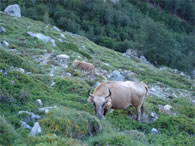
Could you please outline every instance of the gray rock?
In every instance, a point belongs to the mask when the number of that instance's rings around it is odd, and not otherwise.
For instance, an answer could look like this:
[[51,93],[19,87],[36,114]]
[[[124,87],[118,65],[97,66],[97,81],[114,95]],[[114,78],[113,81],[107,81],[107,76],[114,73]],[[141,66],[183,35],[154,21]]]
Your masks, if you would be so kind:
[[6,13],[11,16],[17,17],[21,17],[21,11],[19,5],[15,4],[14,5],[10,5],[3,11]]
[[34,123],[37,119],[38,121],[41,117],[41,116],[34,114],[31,115],[31,119]]
[[71,57],[65,54],[59,54],[61,55],[57,55],[56,58],[58,61],[59,65],[65,68],[69,67],[67,65],[69,61],[70,58]]
[[25,72],[26,71],[22,68],[14,68],[19,72],[20,72],[24,74]]
[[158,134],[159,133],[157,129],[156,128],[152,128],[151,132],[153,133],[151,134]]
[[40,133],[41,133],[41,128],[38,122],[35,122],[33,127],[30,133],[29,132],[29,136],[35,136]]
[[130,56],[137,57],[138,57],[137,51],[136,50],[128,49],[125,54]]
[[66,73],[66,76],[71,77],[72,76],[71,73]]
[[153,121],[157,120],[159,116],[157,116],[159,115],[154,112],[151,112],[150,117],[152,121]]
[[122,75],[121,74],[119,71],[116,70],[110,73],[110,78],[111,80],[120,81],[124,81],[125,77]]
[[63,38],[65,38],[65,35],[61,33],[60,36]]
[[2,25],[0,28],[0,33],[6,33],[7,31],[6,30]]
[[195,79],[195,68],[191,73],[191,78],[194,79]]
[[42,99],[37,99],[36,102],[39,106],[42,106],[43,104],[41,100]]
[[21,126],[27,129],[31,130],[33,128],[25,122],[23,121],[21,121]]
[[8,47],[9,45],[10,44],[6,41],[3,41],[2,44],[3,46]]
[[45,107],[37,109],[40,111],[44,111],[46,113],[50,112],[49,111],[49,110],[58,108],[56,107],[58,106],[53,106],[51,107]]
[[141,56],[140,59],[140,61],[146,64],[153,65],[143,56]]
[[61,38],[57,39],[60,41],[58,42],[62,42],[62,39]]
[[53,25],[53,29],[54,29],[59,32],[61,31],[58,27],[54,26]]
[[51,42],[54,47],[56,47],[55,40],[48,36],[46,36],[40,33],[36,33],[28,32],[26,33],[28,34],[32,37],[34,37],[45,42]]

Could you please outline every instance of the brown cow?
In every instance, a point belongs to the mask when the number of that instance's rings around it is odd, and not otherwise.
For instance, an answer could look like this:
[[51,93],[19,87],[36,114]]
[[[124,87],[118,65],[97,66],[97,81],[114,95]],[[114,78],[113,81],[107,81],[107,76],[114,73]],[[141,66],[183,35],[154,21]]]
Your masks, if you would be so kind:
[[99,118],[103,118],[111,109],[125,109],[129,107],[131,105],[137,108],[137,120],[140,121],[140,117],[142,112],[143,114],[144,105],[144,101],[146,97],[147,92],[147,88],[144,84],[136,82],[128,81],[122,82],[124,81],[113,81],[109,82],[102,83],[98,86],[95,89],[92,96],[92,94],[90,94],[90,89],[88,92],[89,95],[88,102],[92,103],[94,105],[94,109],[96,114]]
[[75,60],[74,61],[72,64],[73,67],[77,67],[78,68],[82,71],[86,71],[91,73],[92,77],[93,76],[95,68],[96,67],[92,64],[87,62],[81,61],[83,62]]

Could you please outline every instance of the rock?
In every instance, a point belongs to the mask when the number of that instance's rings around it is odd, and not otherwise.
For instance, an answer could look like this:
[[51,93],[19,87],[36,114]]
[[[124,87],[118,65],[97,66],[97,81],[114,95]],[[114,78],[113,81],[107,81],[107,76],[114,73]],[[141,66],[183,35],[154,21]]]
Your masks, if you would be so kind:
[[70,58],[71,57],[65,54],[59,54],[61,55],[57,55],[56,58],[58,61],[60,66],[64,67],[65,68],[69,67],[67,65]]
[[53,25],[53,29],[54,29],[59,32],[61,31],[58,27],[54,26]]
[[128,49],[125,54],[130,56],[137,57],[138,57],[137,51],[136,50]]
[[0,28],[0,33],[6,33],[7,31],[6,30],[2,25]]
[[53,80],[51,84],[50,85],[50,86],[54,86],[56,84]]
[[21,121],[21,126],[27,129],[31,130],[33,128],[25,122],[23,121]]
[[113,80],[120,81],[124,81],[125,77],[122,75],[121,75],[119,71],[116,70],[110,73],[110,79]]
[[60,36],[63,38],[65,38],[64,34],[61,33]]
[[153,121],[157,120],[159,116],[154,112],[151,112],[150,117],[152,121]]
[[164,105],[166,106],[159,105],[159,109],[161,112],[166,114],[170,114],[170,109],[173,107],[170,105]]
[[[38,120],[42,117],[41,116],[37,115],[32,112],[24,111],[20,111],[18,112],[19,116],[21,114],[27,114],[31,116],[30,119],[31,120],[34,122],[37,120]],[[27,121],[28,121],[28,120],[27,119]]]
[[15,70],[24,74],[25,72],[26,71],[22,68],[14,68],[17,69]]
[[72,76],[71,73],[66,73],[66,76],[71,77]]
[[165,105],[164,108],[165,110],[170,111],[170,109],[173,107],[170,105]]
[[51,106],[53,107],[45,107],[37,109],[40,111],[45,111],[43,112],[48,113],[50,109],[56,109],[58,107],[55,106]]
[[140,59],[140,61],[146,64],[148,64],[154,66],[143,56],[141,56]]
[[26,33],[28,34],[32,37],[36,37],[36,38],[41,40],[45,42],[51,42],[52,44],[52,46],[56,47],[55,40],[48,36],[46,36],[40,33],[36,33],[28,32]]
[[2,44],[3,46],[8,47],[9,45],[9,43],[5,41],[3,41]]
[[194,79],[195,79],[195,71],[194,69],[191,73],[191,78]]
[[14,5],[10,5],[6,8],[5,8],[4,12],[11,16],[17,17],[21,17],[21,11],[19,5],[15,4]]
[[62,42],[62,39],[61,38],[57,39],[60,41],[58,42]]
[[36,102],[39,106],[42,106],[43,104],[41,100],[42,99],[37,99]]
[[29,136],[35,136],[40,133],[41,133],[41,128],[38,122],[35,122],[33,127],[30,133],[29,132]]
[[195,100],[191,100],[192,104],[195,104]]
[[151,132],[153,133],[151,134],[158,134],[159,133],[157,129],[156,128],[152,128]]
[[37,119],[38,121],[41,117],[41,116],[34,114],[31,115],[31,119],[34,123]]

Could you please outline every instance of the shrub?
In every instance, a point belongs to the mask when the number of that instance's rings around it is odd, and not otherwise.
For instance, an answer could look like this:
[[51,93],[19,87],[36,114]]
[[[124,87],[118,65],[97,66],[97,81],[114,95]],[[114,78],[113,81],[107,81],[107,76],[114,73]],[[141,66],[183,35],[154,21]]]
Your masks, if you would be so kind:
[[93,136],[97,135],[97,133],[101,132],[102,128],[102,127],[99,121],[96,117],[92,116],[86,112],[82,111],[79,111],[71,109],[65,107],[61,107],[57,109],[50,112],[41,120],[40,121],[41,126],[43,127],[43,131],[47,134],[57,134],[58,136],[62,136],[80,139],[82,139],[87,136]]
[[9,124],[7,122],[4,118],[0,116],[0,144],[5,145],[11,145],[19,138],[21,137],[16,133],[16,132],[13,127]]

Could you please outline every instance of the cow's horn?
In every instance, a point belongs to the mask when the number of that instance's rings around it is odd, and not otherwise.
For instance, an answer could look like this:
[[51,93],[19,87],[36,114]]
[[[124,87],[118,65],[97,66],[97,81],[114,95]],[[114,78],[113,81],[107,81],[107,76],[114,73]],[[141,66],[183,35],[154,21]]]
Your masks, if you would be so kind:
[[90,93],[91,89],[92,90],[91,88],[88,92],[88,95],[93,98],[95,97],[91,94]]
[[109,93],[110,94],[105,97],[106,98],[110,97],[112,93],[110,89],[108,87]]

